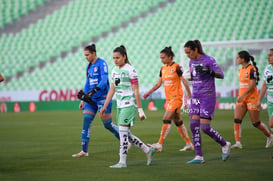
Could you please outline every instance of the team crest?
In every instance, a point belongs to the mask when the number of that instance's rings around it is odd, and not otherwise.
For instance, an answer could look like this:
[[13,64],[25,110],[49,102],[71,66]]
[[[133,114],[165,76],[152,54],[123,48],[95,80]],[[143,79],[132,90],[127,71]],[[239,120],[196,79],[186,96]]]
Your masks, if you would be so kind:
[[125,76],[125,72],[122,72],[121,75],[122,78],[126,77]]
[[93,70],[95,71],[93,72],[95,72],[99,71],[98,70],[97,66],[96,68],[95,66]]
[[170,73],[173,73],[174,71],[174,69],[172,69],[171,68]]

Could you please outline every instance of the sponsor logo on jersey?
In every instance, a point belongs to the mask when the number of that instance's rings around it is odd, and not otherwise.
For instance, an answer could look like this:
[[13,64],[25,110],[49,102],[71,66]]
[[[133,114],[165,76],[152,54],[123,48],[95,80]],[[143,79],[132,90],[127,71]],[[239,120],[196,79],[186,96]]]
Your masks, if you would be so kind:
[[240,88],[248,88],[249,86],[249,84],[247,83],[240,83]]
[[171,80],[165,80],[164,82],[164,86],[172,86],[173,85],[173,81]]
[[89,79],[89,84],[91,85],[98,84],[98,79]]

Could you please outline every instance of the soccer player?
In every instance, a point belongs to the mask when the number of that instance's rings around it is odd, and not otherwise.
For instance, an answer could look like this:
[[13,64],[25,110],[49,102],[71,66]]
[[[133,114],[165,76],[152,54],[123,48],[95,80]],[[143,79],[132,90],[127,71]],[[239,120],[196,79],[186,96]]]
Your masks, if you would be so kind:
[[120,159],[118,163],[114,165],[110,166],[110,168],[126,168],[127,166],[126,162],[128,150],[128,146],[129,142],[146,153],[147,157],[147,165],[151,165],[152,157],[154,150],[152,147],[150,148],[145,144],[137,137],[130,132],[130,128],[134,125],[135,118],[138,112],[138,114],[141,120],[144,120],[146,117],[144,112],[142,108],[141,99],[139,91],[138,75],[134,67],[130,65],[125,47],[122,45],[114,49],[113,54],[113,59],[116,66],[112,71],[111,76],[112,81],[110,87],[105,103],[101,110],[100,115],[103,116],[106,112],[109,104],[115,93],[117,101],[117,120],[119,129],[120,143],[120,149],[119,153]]
[[[104,103],[106,98],[107,93],[109,89],[108,71],[108,67],[106,61],[101,58],[98,58],[96,54],[96,49],[95,44],[85,46],[84,51],[84,55],[86,59],[89,63],[86,70],[86,82],[83,91],[79,91],[78,98],[82,100],[79,105],[79,109],[83,109],[83,116],[82,139],[82,148],[81,152],[72,155],[72,157],[77,157],[88,156],[88,146],[91,132],[90,128],[96,114],[100,110]],[[105,128],[109,130],[118,140],[119,138],[118,127],[112,123],[112,119],[111,110],[112,103],[111,100],[106,108],[105,114],[100,116]]]
[[174,54],[171,47],[165,47],[160,53],[160,58],[163,64],[164,64],[161,68],[159,75],[158,81],[153,88],[143,95],[144,100],[152,93],[160,87],[163,82],[165,91],[167,108],[165,113],[163,117],[163,125],[161,131],[160,137],[158,142],[150,145],[148,145],[154,147],[158,151],[162,151],[163,147],[162,146],[169,133],[171,126],[171,120],[173,120],[180,134],[185,140],[186,144],[180,151],[193,150],[193,146],[192,144],[186,128],[184,124],[180,113],[180,109],[183,103],[182,98],[183,100],[183,91],[181,81],[186,89],[188,97],[191,97],[191,92],[187,82],[183,77],[181,68],[178,63],[174,62],[173,59],[175,55]]
[[190,126],[192,133],[192,139],[194,144],[195,152],[195,157],[193,160],[186,162],[189,164],[200,164],[205,162],[202,151],[202,144],[201,140],[200,127],[202,131],[222,146],[222,159],[223,161],[227,160],[230,154],[230,142],[226,141],[220,134],[220,133],[211,127],[211,123],[212,119],[213,119],[216,101],[215,78],[223,79],[224,75],[221,69],[213,58],[209,56],[204,53],[200,41],[198,40],[191,41],[186,42],[184,46],[184,50],[186,54],[190,59],[189,66],[192,82],[192,98],[190,104],[189,112],[190,118]]
[[[267,138],[267,142],[265,147],[268,148],[272,145],[272,141],[273,137],[266,125],[260,121],[260,113],[257,108],[258,99],[259,99],[258,93],[256,85],[258,84],[259,78],[259,72],[253,57],[246,51],[239,51],[236,58],[237,63],[243,66],[239,70],[239,82],[240,84],[239,89],[239,93],[234,113],[235,114],[234,125],[234,134],[236,143],[230,147],[233,148],[242,148],[241,137],[242,130],[241,125],[243,119],[247,111],[248,111],[253,126],[257,128],[264,133]],[[252,64],[249,62],[252,61]]]
[[[269,126],[271,129],[272,132],[273,130],[273,48],[269,50],[268,55],[268,61],[269,65],[267,65],[264,71],[264,81],[260,91],[260,94],[257,106],[259,112],[261,108],[261,102],[266,92],[267,92],[267,107],[268,115],[270,119],[269,122]],[[272,141],[271,142],[272,144]]]

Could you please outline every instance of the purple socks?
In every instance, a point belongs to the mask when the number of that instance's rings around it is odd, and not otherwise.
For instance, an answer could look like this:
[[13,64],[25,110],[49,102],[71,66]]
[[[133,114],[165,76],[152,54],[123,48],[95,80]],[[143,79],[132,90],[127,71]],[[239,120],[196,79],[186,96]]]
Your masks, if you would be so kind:
[[212,138],[213,139],[222,146],[226,145],[226,142],[222,137],[217,131],[210,127],[210,124],[200,124],[200,122],[199,120],[191,119],[190,122],[190,126],[192,133],[192,138],[195,150],[196,155],[201,156],[203,156],[202,151],[202,145],[200,131],[200,126],[202,130],[202,131]]
[[213,139],[222,146],[225,146],[226,144],[226,142],[222,137],[217,131],[210,127],[210,124],[201,124],[201,128],[204,133],[205,133]]
[[200,133],[200,124],[199,120],[191,119],[190,122],[190,126],[192,134],[192,138],[195,150],[196,155],[201,156],[203,156],[202,153],[201,136]]

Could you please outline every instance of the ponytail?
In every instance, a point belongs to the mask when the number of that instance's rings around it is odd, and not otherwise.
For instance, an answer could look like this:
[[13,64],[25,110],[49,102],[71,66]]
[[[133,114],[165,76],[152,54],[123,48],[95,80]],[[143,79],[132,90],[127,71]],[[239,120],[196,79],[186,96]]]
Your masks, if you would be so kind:
[[254,61],[254,57],[252,56],[250,56],[250,61],[251,59],[252,63],[256,70],[257,74],[257,78],[256,81],[257,79],[256,84],[257,86],[259,81],[260,80],[259,75],[259,68],[257,66],[256,62]]
[[96,52],[96,48],[95,44],[92,44],[87,46],[83,49],[86,51],[87,50],[91,52]]
[[126,63],[130,64],[130,62],[129,62],[127,53],[126,49],[124,45],[120,45],[120,46],[115,48],[113,51],[114,52],[119,52],[122,56],[126,56],[125,63]]
[[169,47],[165,47],[164,49],[159,52],[161,53],[165,53],[169,58],[171,55],[172,60],[175,56],[175,55],[173,51],[172,52],[172,48],[170,45]]
[[238,54],[239,57],[245,60],[245,62],[249,63],[251,61],[253,66],[255,67],[257,75],[256,82],[256,84],[257,86],[260,79],[259,76],[259,70],[253,56],[250,55],[249,52],[245,51],[240,51]]
[[185,43],[184,47],[190,48],[191,50],[195,51],[196,47],[198,52],[198,53],[202,55],[203,54],[205,54],[202,47],[201,42],[198,40],[189,40],[189,41]]

